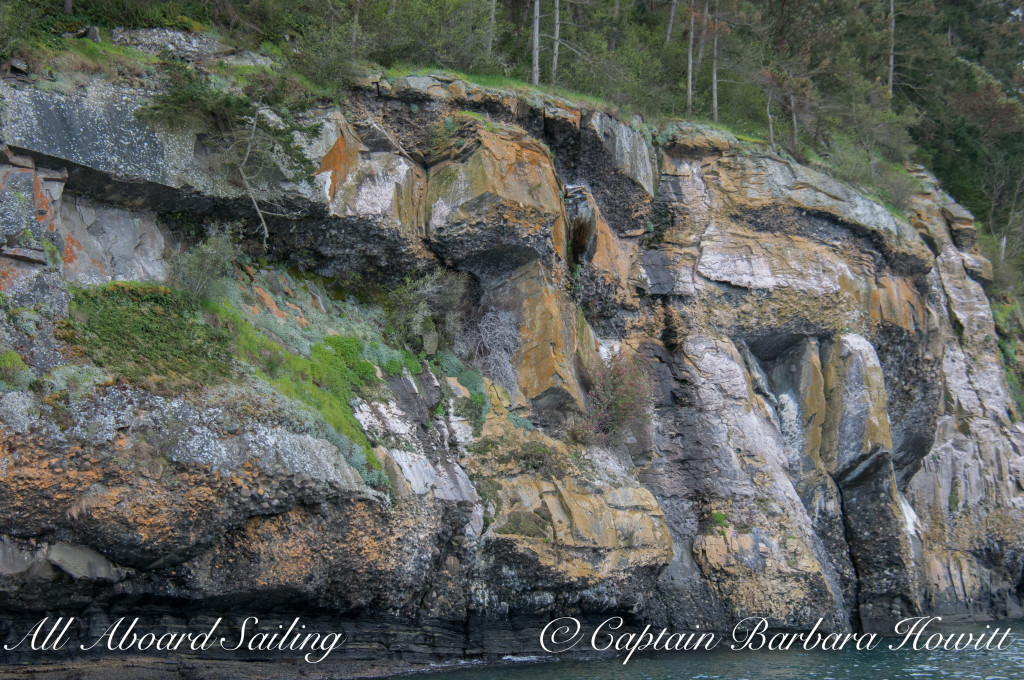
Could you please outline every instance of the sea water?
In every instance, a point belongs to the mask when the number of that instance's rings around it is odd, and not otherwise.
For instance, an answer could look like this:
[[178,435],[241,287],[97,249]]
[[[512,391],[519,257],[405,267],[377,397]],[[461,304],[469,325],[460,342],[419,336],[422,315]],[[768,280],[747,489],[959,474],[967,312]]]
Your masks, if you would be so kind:
[[[887,638],[871,650],[807,651],[792,649],[785,651],[732,651],[728,640],[712,651],[660,652],[634,655],[627,664],[622,664],[622,657],[587,661],[559,660],[555,657],[516,660],[513,656],[501,665],[480,665],[440,671],[423,676],[440,680],[784,680],[807,678],[817,680],[905,680],[909,679],[1024,680],[1024,620],[1004,621],[989,624],[1012,630],[1003,649],[966,649],[961,651],[900,649],[893,651],[890,646],[897,647],[903,638]],[[942,625],[942,632],[980,633],[986,631],[985,624],[966,623]]]

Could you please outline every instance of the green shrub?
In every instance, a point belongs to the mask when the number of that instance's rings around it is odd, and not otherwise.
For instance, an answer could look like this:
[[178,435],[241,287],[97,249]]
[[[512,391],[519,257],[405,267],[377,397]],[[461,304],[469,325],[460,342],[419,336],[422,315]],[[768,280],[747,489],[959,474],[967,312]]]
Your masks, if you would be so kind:
[[216,281],[230,273],[233,264],[240,255],[240,249],[232,236],[224,231],[214,231],[206,240],[184,252],[180,252],[169,258],[169,275],[172,281],[198,298],[205,298],[210,292],[211,288]]
[[386,370],[386,366],[390,363],[396,363],[401,364],[403,360],[403,356],[401,352],[376,341],[372,341],[363,345],[362,358]]
[[891,204],[901,212],[908,210],[914,197],[920,190],[920,185],[917,179],[901,167],[889,164],[881,166],[876,183],[885,199],[886,197]]
[[404,366],[409,370],[410,374],[414,376],[421,374],[425,369],[424,361],[419,357],[404,349],[402,353]]
[[488,455],[500,447],[500,443],[498,440],[491,438],[484,438],[466,446],[466,451],[474,455],[484,456]]
[[487,397],[482,375],[478,370],[468,368],[462,361],[450,351],[442,350],[438,355],[438,366],[444,375],[456,378],[460,384],[470,392],[471,397],[460,401],[468,403],[457,407],[457,411],[467,412],[471,416],[462,416],[481,424],[490,408],[489,401]]
[[446,376],[456,377],[466,370],[464,363],[453,353],[447,350],[443,350],[437,354],[437,361],[439,366]]
[[873,178],[871,163],[867,152],[851,145],[837,145],[830,155],[829,164],[835,176],[844,181],[857,186],[868,186],[872,184]]
[[33,375],[18,353],[12,350],[9,350],[4,352],[0,353],[0,388],[13,389],[24,389],[31,382]]
[[25,30],[26,25],[31,25],[40,13],[33,3],[22,0],[5,0],[0,6],[0,62],[4,62],[25,43],[27,36]]
[[541,470],[550,463],[551,457],[551,452],[550,448],[543,444],[538,442],[527,442],[513,455],[522,469],[532,471]]
[[1010,393],[1012,399],[1016,408],[1018,415],[1024,415],[1024,386],[1017,373],[1004,363],[1004,373]]
[[468,280],[466,274],[436,270],[419,278],[407,278],[403,283],[392,290],[384,302],[386,321],[385,333],[391,344],[401,347],[409,347],[416,351],[425,350],[431,354],[438,348],[449,348],[462,327],[462,312]]
[[951,486],[951,490],[948,497],[948,508],[951,512],[954,511],[959,510],[960,506],[959,483],[958,479],[954,478]]
[[290,65],[312,83],[322,88],[327,97],[336,101],[344,100],[347,88],[365,71],[357,65],[351,42],[346,34],[317,27],[307,30],[301,41],[300,48],[295,51],[290,60]]
[[65,322],[61,337],[74,347],[75,352],[117,376],[156,390],[175,390],[222,379],[229,374],[228,333],[203,322],[199,301],[188,292],[150,283],[114,282],[100,286],[71,289],[70,323]]
[[531,511],[521,510],[514,510],[509,513],[507,520],[502,526],[495,529],[495,533],[505,535],[516,535],[537,538],[551,538],[551,525],[548,521]]
[[190,30],[197,28],[196,21],[211,21],[210,3],[199,0],[75,0],[73,4],[74,16],[79,17],[84,21],[105,26],[152,27],[180,28]]
[[502,487],[501,483],[493,478],[479,474],[474,474],[471,478],[478,494],[483,503],[485,513],[484,522],[484,529],[485,531],[493,520],[493,515],[499,513],[503,505],[501,499],[500,492]]
[[489,410],[489,405],[488,400],[485,394],[471,394],[470,398],[462,398],[456,401],[455,408],[456,415],[463,418],[472,423],[474,434],[478,436],[485,421],[486,414]]
[[513,412],[508,412],[508,421],[515,427],[529,431],[535,431],[536,428],[529,419],[523,417]]
[[174,62],[166,62],[167,85],[164,91],[154,96],[149,105],[138,110],[136,114],[140,119],[159,122],[173,126],[191,126],[223,133],[233,130],[240,120],[254,113],[255,107],[249,98],[230,93],[225,89],[216,87],[211,79],[190,66]]
[[[484,397],[485,393],[485,388],[482,375],[479,370],[466,368],[456,376],[461,384],[469,390],[472,395],[477,396]],[[486,403],[486,399],[482,400]]]

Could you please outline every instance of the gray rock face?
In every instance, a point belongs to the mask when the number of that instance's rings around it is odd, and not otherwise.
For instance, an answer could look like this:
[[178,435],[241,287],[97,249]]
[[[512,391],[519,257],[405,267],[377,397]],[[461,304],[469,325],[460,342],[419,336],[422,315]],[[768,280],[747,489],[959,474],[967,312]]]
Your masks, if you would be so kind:
[[110,35],[113,44],[129,46],[154,55],[169,53],[178,58],[190,61],[204,60],[233,51],[207,33],[196,34],[185,31],[164,28],[148,29],[133,29],[115,28]]
[[64,269],[66,277],[72,282],[83,285],[94,285],[114,280],[163,281],[167,275],[167,266],[164,257],[169,240],[156,222],[155,216],[147,211],[130,211],[91,203],[87,198],[77,198],[62,201],[59,216],[59,232],[65,244]]
[[0,398],[0,419],[17,434],[26,434],[34,422],[37,414],[37,403],[31,394],[23,392],[6,392]]
[[31,554],[9,545],[5,542],[0,542],[0,574],[10,575],[11,574],[20,574],[25,572],[33,565],[34,560]]
[[28,232],[29,236],[37,238],[39,236],[33,201],[35,176],[31,170],[9,166],[0,166],[0,189],[3,193],[3,200],[0,204],[0,218],[2,226],[1,234],[5,241],[13,241],[13,245],[19,242],[23,233]]
[[[771,416],[771,407],[756,391],[740,353],[729,340],[689,336],[678,357],[669,360],[662,375],[672,383],[673,403],[659,403],[658,457],[641,478],[663,505],[676,548],[674,559],[659,581],[658,603],[673,626],[720,626],[738,621],[720,611],[733,612],[758,608],[779,627],[803,628],[822,618],[831,629],[845,630],[849,625],[841,584],[818,536],[813,533],[807,512],[786,472],[788,447]],[[708,455],[717,450],[725,455]]]
[[182,187],[188,184],[202,188],[211,181],[208,177],[198,177],[191,173],[194,139],[194,134],[166,135],[138,120],[134,114],[144,103],[143,93],[96,84],[82,97],[73,97],[31,88],[17,88],[0,84],[0,92],[7,103],[2,128],[5,141],[11,147],[66,160],[123,179],[151,182],[172,187]]

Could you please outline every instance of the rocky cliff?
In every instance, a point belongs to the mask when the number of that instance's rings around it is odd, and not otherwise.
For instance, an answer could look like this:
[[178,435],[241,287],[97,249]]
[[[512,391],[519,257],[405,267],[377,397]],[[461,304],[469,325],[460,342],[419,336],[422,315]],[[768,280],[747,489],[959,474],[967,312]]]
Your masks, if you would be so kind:
[[[1024,430],[1008,394],[984,287],[992,267],[978,254],[973,221],[922,168],[909,222],[826,175],[720,131],[680,122],[659,131],[550,96],[493,90],[439,75],[378,80],[352,92],[344,110],[317,109],[284,130],[301,157],[281,156],[253,190],[266,209],[269,251],[237,265],[219,300],[174,316],[163,299],[170,255],[191,236],[176,226],[187,219],[257,222],[250,195],[219,173],[198,131],[141,122],[135,114],[153,93],[94,81],[72,95],[5,81],[0,170],[4,363],[0,415],[0,632],[9,639],[43,615],[76,615],[84,622],[79,635],[97,634],[120,614],[146,615],[168,630],[255,613],[280,621],[299,615],[345,628],[349,658],[469,658],[535,650],[537,626],[560,615],[618,615],[680,630],[727,630],[745,616],[765,616],[777,628],[887,631],[898,618],[927,613],[978,618],[1020,615],[1024,556]],[[354,276],[383,287],[439,269],[469,273],[468,306],[514,311],[520,336],[511,392],[424,337],[425,357],[383,345],[374,301],[338,293],[334,283]],[[102,359],[101,334],[81,339],[99,304],[146,297],[192,343],[226,332],[232,340],[202,378],[118,377]],[[587,368],[621,348],[642,357],[656,393],[650,431],[616,446],[585,446],[568,435],[592,388]],[[345,391],[324,364],[371,371],[372,388]]]

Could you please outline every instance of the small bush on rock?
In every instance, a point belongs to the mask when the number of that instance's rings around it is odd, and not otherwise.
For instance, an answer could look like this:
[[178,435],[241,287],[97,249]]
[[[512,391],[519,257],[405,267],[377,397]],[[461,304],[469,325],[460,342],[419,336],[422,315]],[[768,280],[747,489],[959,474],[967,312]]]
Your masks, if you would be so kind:
[[495,529],[495,533],[503,535],[516,535],[535,538],[549,538],[551,534],[551,523],[533,512],[526,510],[515,510],[510,512],[506,523]]
[[18,353],[12,350],[9,350],[4,352],[0,353],[0,390],[9,388],[16,389],[22,389],[28,385],[32,378],[32,374]]
[[483,370],[493,380],[513,394],[518,391],[517,377],[514,365],[520,346],[519,327],[519,314],[508,310],[492,310],[483,315],[476,327],[476,357],[483,356]]
[[467,285],[466,274],[436,270],[418,279],[407,278],[405,282],[392,291],[385,304],[387,325],[385,332],[393,344],[400,346],[408,346],[415,351],[423,350],[431,356],[440,348],[450,347],[453,340],[462,328],[462,311]]
[[217,88],[211,78],[194,67],[174,61],[167,61],[164,66],[167,77],[166,88],[153,98],[149,105],[138,110],[136,116],[143,120],[159,122],[175,126],[193,126],[217,131],[223,133],[232,130],[244,117],[252,115],[254,107],[249,98],[228,92],[225,88]]
[[208,296],[214,283],[230,272],[233,263],[240,255],[239,247],[232,236],[227,231],[214,231],[205,241],[184,252],[180,252],[169,259],[169,275],[172,281],[201,300]]
[[628,356],[620,350],[607,359],[590,368],[592,387],[587,396],[587,402],[582,425],[582,439],[588,445],[617,445],[623,443],[626,434],[631,434],[640,441],[650,424],[653,397],[648,377],[643,367],[636,357]]

